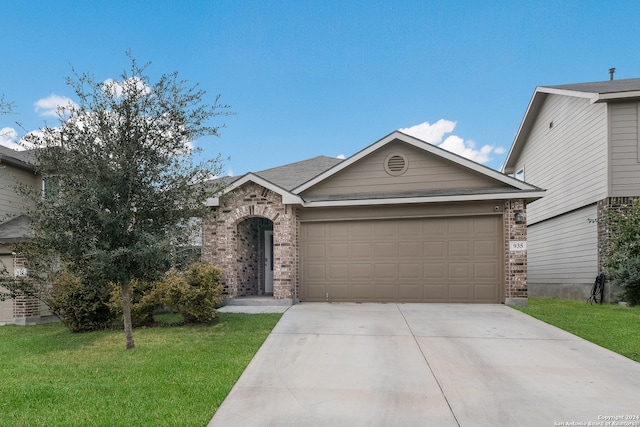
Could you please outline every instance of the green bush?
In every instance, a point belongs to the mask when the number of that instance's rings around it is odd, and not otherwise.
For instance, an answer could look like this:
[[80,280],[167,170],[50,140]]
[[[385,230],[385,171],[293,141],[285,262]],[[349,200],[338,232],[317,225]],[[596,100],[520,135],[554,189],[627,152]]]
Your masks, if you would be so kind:
[[610,265],[609,270],[612,279],[621,286],[623,300],[627,302],[631,305],[636,305],[640,304],[640,257],[636,256],[619,262],[615,264]]
[[[132,325],[135,327],[149,325],[154,323],[153,315],[155,310],[159,304],[155,290],[155,284],[152,282],[132,279],[130,283],[131,297],[131,313]],[[110,307],[115,316],[122,318],[122,288],[120,285],[112,284],[111,289]]]
[[631,205],[623,204],[612,204],[608,209],[605,216],[600,220],[610,235],[609,239],[604,247],[606,253],[608,257],[607,262],[608,272],[614,282],[621,286],[624,300],[633,305],[640,304],[640,199],[635,199]]
[[195,323],[203,323],[212,321],[215,317],[216,308],[222,301],[222,286],[220,282],[220,270],[211,264],[199,262],[189,265],[185,271],[172,270],[167,273],[164,279],[156,285],[155,293],[159,302],[168,309],[181,314],[186,322]]
[[106,285],[88,283],[83,278],[63,269],[52,282],[52,290],[47,302],[50,309],[63,323],[71,332],[91,331],[110,327],[115,319],[115,315],[110,308],[109,303],[111,292],[110,287]]

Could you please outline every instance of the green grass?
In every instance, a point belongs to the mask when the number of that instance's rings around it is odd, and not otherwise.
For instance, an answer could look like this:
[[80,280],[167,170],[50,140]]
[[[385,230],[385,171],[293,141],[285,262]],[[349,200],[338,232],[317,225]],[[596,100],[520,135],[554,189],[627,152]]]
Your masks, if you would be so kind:
[[584,301],[553,299],[541,299],[529,298],[529,306],[519,310],[541,320],[622,355],[636,361],[640,361],[640,306],[630,307],[625,307],[614,304],[588,304]]
[[0,327],[0,426],[205,426],[211,418],[251,359],[281,316],[277,314],[239,314],[219,313],[219,323],[206,326],[177,326],[135,329],[134,334],[136,349],[126,351],[123,331],[107,331],[73,334],[59,323],[22,327],[12,325]]

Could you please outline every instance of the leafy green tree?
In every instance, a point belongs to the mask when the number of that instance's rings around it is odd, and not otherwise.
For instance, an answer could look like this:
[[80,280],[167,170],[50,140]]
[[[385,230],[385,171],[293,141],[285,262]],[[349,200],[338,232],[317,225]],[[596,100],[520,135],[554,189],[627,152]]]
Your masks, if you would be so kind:
[[601,222],[609,236],[605,249],[607,256],[607,263],[608,273],[614,281],[622,287],[624,299],[632,305],[640,304],[640,200],[636,198],[631,205],[610,206]]
[[204,91],[178,78],[177,72],[162,75],[154,83],[146,73],[149,63],[141,67],[128,51],[131,67],[122,73],[119,80],[96,81],[92,74],[73,72],[66,82],[74,90],[78,103],[59,108],[59,127],[45,127],[40,133],[31,133],[24,138],[35,147],[36,168],[46,182],[44,194],[32,193],[33,207],[29,213],[33,221],[33,237],[24,250],[32,261],[38,252],[57,254],[57,260],[71,272],[96,285],[114,283],[121,287],[126,348],[134,348],[131,318],[131,281],[158,281],[170,267],[175,248],[185,244],[192,233],[189,219],[206,217],[207,212],[204,202],[214,189],[201,183],[220,172],[220,157],[197,162],[193,141],[202,136],[218,136],[220,127],[209,123],[217,116],[230,114],[228,106],[219,103],[219,94],[212,105],[204,103]]

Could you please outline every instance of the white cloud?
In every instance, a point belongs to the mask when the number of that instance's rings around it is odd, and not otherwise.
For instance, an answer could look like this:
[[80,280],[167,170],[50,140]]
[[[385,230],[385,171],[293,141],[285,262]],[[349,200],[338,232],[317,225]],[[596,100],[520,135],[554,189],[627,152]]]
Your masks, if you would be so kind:
[[0,145],[6,147],[16,150],[21,150],[25,149],[18,144],[18,134],[14,128],[8,127],[0,129]]
[[441,119],[432,125],[428,121],[408,128],[399,129],[400,131],[417,138],[435,145],[439,145],[442,141],[444,135],[451,132],[455,129],[456,122]]
[[35,110],[39,115],[43,116],[47,116],[58,117],[58,107],[62,108],[77,107],[77,104],[69,98],[62,96],[57,95],[54,93],[49,96],[45,98],[40,99],[34,103]]
[[108,93],[109,92],[119,98],[125,90],[133,90],[137,93],[147,95],[151,93],[151,89],[138,77],[134,76],[122,82],[119,82],[112,79],[106,79],[103,83],[103,90]]
[[234,174],[233,170],[229,168],[226,175],[227,176],[233,177],[234,175]]
[[476,143],[472,140],[466,140],[454,134],[448,136],[443,140],[446,134],[449,134],[454,131],[457,122],[441,119],[433,124],[426,122],[407,128],[400,129],[400,131],[407,134],[474,161],[482,164],[487,163],[491,160],[491,154],[503,154],[505,150],[501,147],[495,148],[490,145],[484,145],[480,149],[476,149]]
[[344,154],[340,154],[335,157],[338,159],[344,159],[346,158]]

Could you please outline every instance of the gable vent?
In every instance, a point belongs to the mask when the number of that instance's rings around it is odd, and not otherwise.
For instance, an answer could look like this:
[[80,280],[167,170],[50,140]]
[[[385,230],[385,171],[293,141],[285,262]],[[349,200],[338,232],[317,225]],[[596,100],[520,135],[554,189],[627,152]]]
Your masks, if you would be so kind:
[[395,176],[401,175],[407,170],[408,166],[408,162],[405,156],[401,154],[392,154],[388,156],[385,162],[385,169],[388,174]]

